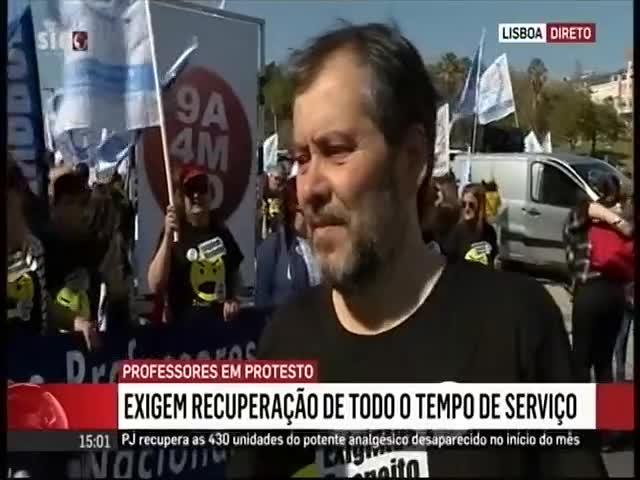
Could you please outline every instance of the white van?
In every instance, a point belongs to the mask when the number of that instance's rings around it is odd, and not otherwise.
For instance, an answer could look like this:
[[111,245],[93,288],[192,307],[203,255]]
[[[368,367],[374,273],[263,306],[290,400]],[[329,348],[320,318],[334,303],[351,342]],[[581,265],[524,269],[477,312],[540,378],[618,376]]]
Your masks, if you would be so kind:
[[562,231],[570,209],[582,199],[597,200],[597,195],[589,185],[590,176],[597,173],[613,174],[619,177],[624,188],[629,188],[631,182],[620,172],[606,162],[593,158],[561,153],[544,154],[540,153],[499,153],[495,154],[458,154],[452,167],[455,174],[463,183],[495,180],[505,209],[500,221],[500,259],[505,262],[514,262],[545,267],[561,272],[566,272],[566,260]]

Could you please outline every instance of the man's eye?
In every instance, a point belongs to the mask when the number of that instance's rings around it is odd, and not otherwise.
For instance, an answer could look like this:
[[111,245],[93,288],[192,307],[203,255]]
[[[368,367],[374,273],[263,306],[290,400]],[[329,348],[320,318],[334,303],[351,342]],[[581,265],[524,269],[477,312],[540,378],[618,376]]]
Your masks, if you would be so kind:
[[343,144],[331,144],[333,145],[328,145],[324,148],[324,152],[326,156],[331,157],[338,157],[343,156],[349,154],[353,150],[350,146]]
[[307,154],[298,154],[293,156],[293,162],[298,165],[299,168],[310,161],[310,156]]

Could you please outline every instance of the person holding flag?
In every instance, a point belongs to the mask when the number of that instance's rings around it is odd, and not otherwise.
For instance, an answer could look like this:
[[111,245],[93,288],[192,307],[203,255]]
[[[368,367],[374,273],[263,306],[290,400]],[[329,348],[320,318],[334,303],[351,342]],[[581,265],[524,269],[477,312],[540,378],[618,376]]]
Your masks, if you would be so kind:
[[202,318],[232,320],[239,311],[239,303],[236,296],[240,280],[239,268],[244,257],[233,235],[224,223],[219,220],[214,211],[210,209],[212,189],[205,170],[197,166],[187,165],[180,172],[178,186],[174,194],[175,204],[168,206],[163,229],[159,237],[157,250],[148,270],[148,282],[152,293],[166,297],[171,321],[185,323]]

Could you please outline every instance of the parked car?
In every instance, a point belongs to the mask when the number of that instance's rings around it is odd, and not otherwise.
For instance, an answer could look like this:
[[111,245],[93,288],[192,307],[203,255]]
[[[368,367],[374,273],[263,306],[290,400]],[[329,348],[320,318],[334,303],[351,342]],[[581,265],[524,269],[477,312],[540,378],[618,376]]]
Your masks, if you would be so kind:
[[500,229],[500,258],[503,263],[519,263],[538,266],[560,272],[567,272],[566,260],[562,234],[563,226],[570,209],[582,199],[597,200],[597,195],[590,185],[590,180],[597,174],[608,173],[619,177],[624,189],[632,188],[629,179],[609,164],[601,160],[589,157],[560,153],[545,154],[541,153],[498,153],[494,154],[457,154],[452,168],[457,178],[462,179],[462,183],[495,180],[498,186],[504,209],[499,221]]

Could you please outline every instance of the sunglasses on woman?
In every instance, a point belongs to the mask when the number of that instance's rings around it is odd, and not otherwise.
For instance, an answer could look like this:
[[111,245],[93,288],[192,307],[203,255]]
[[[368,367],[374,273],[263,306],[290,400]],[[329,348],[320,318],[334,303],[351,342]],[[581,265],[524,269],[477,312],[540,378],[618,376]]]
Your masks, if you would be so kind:
[[185,195],[191,197],[196,194],[203,195],[208,194],[208,183],[206,179],[198,179],[190,182],[185,185]]
[[466,208],[470,208],[475,210],[477,207],[477,203],[475,202],[471,202],[463,201],[462,203],[462,207],[466,209]]

